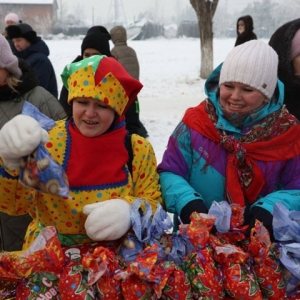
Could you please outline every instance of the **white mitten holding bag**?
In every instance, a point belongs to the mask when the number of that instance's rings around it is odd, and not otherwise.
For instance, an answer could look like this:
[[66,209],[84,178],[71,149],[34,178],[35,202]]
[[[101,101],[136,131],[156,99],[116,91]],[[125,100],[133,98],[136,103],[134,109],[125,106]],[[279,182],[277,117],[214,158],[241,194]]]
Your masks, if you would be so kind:
[[41,142],[46,142],[48,139],[48,135],[47,131],[43,129],[35,119],[29,116],[25,115],[17,115],[3,126],[0,132],[0,155],[6,168],[10,170],[14,170],[20,166],[20,159],[25,156],[31,154],[37,147]]
[[111,199],[106,201],[87,205],[83,207],[83,212],[87,217],[85,224],[86,233],[92,240],[97,241],[101,241],[106,240],[110,241],[115,240],[121,237],[129,230],[131,226],[130,213],[130,204],[126,200],[120,199]]

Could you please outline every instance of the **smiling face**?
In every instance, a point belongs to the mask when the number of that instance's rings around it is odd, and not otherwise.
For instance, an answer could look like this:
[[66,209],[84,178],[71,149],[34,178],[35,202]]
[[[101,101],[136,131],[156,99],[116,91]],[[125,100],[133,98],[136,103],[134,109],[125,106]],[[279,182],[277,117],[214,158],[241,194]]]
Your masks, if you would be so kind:
[[113,122],[115,118],[115,112],[112,108],[100,101],[96,99],[88,98],[76,98],[72,101],[73,111],[73,117],[75,125],[82,134],[87,137],[95,137],[100,135],[106,132]]
[[268,102],[267,97],[257,90],[247,85],[241,83],[233,82],[226,82],[220,86],[220,104],[227,112],[232,113],[246,114],[251,112],[257,109],[263,105]]

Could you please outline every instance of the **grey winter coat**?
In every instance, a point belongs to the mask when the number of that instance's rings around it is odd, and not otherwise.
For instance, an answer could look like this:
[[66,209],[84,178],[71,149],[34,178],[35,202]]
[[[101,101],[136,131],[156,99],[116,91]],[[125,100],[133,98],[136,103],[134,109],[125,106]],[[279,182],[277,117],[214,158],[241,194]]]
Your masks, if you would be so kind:
[[113,56],[120,62],[130,75],[138,80],[139,80],[139,64],[137,56],[135,50],[127,45],[127,36],[126,29],[122,26],[117,26],[113,28],[112,28],[110,32],[111,36],[111,39],[114,44],[114,46],[112,50],[111,51],[112,56]]
[[40,86],[36,86],[31,90],[27,92],[21,96],[15,98],[9,101],[0,101],[0,128],[2,128],[5,123],[12,119],[15,115],[21,114],[24,102],[27,101],[29,102],[39,109],[42,113],[55,120],[60,120],[65,118],[66,116],[65,112],[58,100],[50,93],[46,90]]

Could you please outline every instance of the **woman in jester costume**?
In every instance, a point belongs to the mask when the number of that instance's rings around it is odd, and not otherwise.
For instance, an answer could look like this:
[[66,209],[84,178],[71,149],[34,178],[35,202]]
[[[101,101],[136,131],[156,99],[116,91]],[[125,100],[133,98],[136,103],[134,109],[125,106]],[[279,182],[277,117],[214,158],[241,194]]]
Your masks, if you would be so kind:
[[[33,221],[28,228],[23,248],[28,248],[43,227],[54,226],[63,245],[70,245],[95,241],[116,240],[123,236],[130,228],[130,206],[136,198],[142,198],[150,203],[154,213],[158,202],[162,202],[155,154],[149,141],[137,135],[132,135],[131,140],[133,152],[132,171],[127,168],[128,152],[125,146],[126,132],[124,114],[142,87],[141,83],[130,76],[122,66],[114,58],[98,55],[67,65],[61,75],[64,85],[69,91],[68,102],[72,107],[73,119],[60,121],[47,133],[34,118],[26,115],[18,115],[7,123],[0,132],[0,196],[0,210],[11,215],[20,215],[28,213],[32,216]],[[70,197],[54,195],[26,187],[18,181],[21,158],[32,153],[40,143],[44,145],[54,160],[58,162],[66,172],[70,187]]]

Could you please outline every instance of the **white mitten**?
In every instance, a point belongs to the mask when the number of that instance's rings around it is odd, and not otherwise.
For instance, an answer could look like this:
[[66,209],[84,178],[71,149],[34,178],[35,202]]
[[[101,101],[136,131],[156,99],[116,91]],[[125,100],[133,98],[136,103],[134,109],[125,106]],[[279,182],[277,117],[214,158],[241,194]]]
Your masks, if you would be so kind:
[[106,201],[98,203],[87,205],[83,207],[83,212],[87,215],[87,219],[85,223],[85,227],[87,235],[94,241],[115,240],[121,237],[129,230],[131,225],[130,214],[130,204],[126,200],[118,199],[111,199]]
[[12,170],[18,168],[20,164],[20,158],[27,155],[31,154],[37,147],[41,142],[46,142],[48,139],[48,135],[47,131],[43,129],[35,119],[29,116],[25,115],[17,115],[3,126],[0,132],[0,155],[6,168]]

